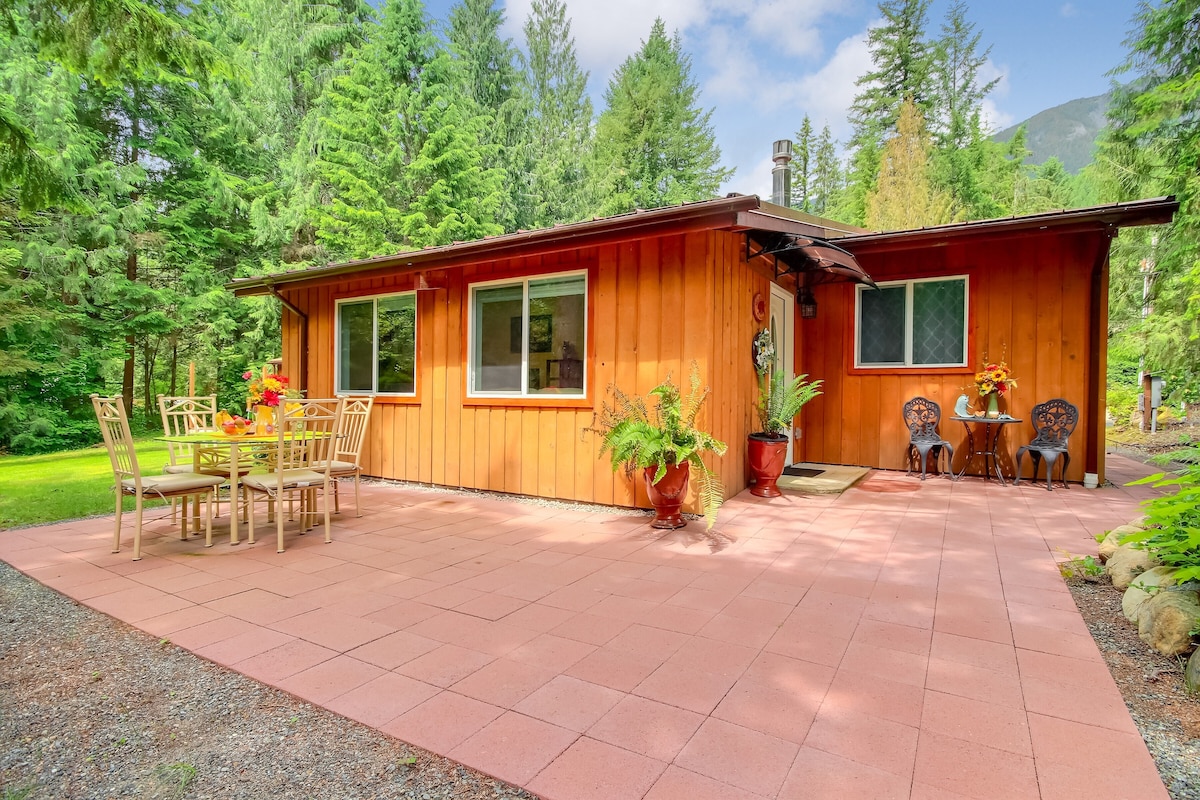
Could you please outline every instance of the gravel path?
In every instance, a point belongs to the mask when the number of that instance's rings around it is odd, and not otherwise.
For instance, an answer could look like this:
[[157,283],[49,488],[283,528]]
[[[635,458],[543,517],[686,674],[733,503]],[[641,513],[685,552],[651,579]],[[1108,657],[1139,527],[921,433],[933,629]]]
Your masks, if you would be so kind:
[[532,798],[529,794],[224,669],[65,598],[0,562],[0,743],[0,796],[5,800],[71,800],[87,798],[273,798],[401,798],[414,800]]

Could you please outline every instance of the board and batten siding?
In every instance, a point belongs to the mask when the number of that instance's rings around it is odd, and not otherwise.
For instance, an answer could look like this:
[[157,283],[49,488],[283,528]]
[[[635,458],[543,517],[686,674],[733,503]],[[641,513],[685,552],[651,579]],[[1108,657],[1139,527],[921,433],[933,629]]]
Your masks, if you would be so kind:
[[[1000,459],[1006,475],[1013,475],[1016,449],[1033,438],[1030,411],[1037,402],[1062,397],[1079,407],[1081,420],[1070,441],[1068,481],[1084,480],[1086,447],[1099,441],[1098,468],[1103,479],[1103,395],[1089,407],[1089,380],[1094,363],[1105,364],[1102,337],[1098,359],[1089,359],[1089,314],[1108,315],[1106,306],[1090,311],[1093,270],[1107,250],[1107,239],[1100,234],[1059,234],[1002,237],[907,250],[855,254],[862,265],[877,281],[959,275],[969,275],[968,366],[959,370],[918,368],[883,370],[854,369],[854,287],[846,283],[817,287],[818,318],[798,321],[799,370],[825,380],[824,393],[802,410],[801,456],[807,461],[904,469],[909,435],[902,421],[902,404],[918,394],[937,401],[942,409],[941,433],[956,449],[955,470],[963,468],[968,443],[961,423],[950,420],[957,397],[966,392],[977,409],[984,404],[972,391],[974,374],[984,361],[1006,359],[1019,385],[1001,404],[1001,410],[1025,421],[1005,427]],[[1102,296],[1107,296],[1107,261],[1097,279],[1104,281]],[[1024,478],[1031,477],[1031,458],[1024,459]]]
[[[691,361],[697,361],[704,384],[713,387],[698,423],[730,446],[726,457],[705,457],[732,496],[746,487],[745,438],[753,429],[756,386],[749,345],[757,327],[750,310],[755,293],[768,294],[769,275],[746,265],[743,236],[720,230],[648,238],[557,253],[424,270],[441,288],[417,293],[417,393],[415,398],[378,398],[363,449],[365,473],[373,477],[623,506],[650,507],[640,475],[628,480],[623,471],[613,472],[594,435],[584,433],[611,384],[642,397],[670,372],[686,392]],[[587,395],[581,400],[569,397],[510,400],[467,398],[466,384],[468,288],[474,282],[586,269],[588,276],[588,332],[585,361]],[[338,299],[412,290],[415,276],[398,270],[394,275],[285,289],[282,294],[308,316],[307,395],[328,396],[334,392],[335,304]],[[298,317],[284,312],[284,372],[293,376],[302,355]]]

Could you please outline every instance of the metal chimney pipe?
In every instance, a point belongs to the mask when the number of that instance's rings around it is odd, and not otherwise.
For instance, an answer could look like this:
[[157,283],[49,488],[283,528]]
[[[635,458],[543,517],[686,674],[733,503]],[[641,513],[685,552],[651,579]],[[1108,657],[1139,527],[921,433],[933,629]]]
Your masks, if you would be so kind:
[[772,170],[772,193],[771,202],[778,205],[789,207],[791,202],[791,184],[790,163],[793,153],[791,141],[785,139],[774,141],[772,158],[775,165]]

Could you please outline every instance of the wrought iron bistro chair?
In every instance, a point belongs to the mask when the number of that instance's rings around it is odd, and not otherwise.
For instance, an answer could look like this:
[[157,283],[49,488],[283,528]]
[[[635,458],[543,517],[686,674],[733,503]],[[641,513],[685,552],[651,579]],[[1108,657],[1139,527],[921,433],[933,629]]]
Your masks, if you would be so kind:
[[[119,552],[122,521],[122,499],[126,494],[135,497],[135,515],[133,545],[133,561],[140,561],[144,501],[146,497],[169,499],[194,496],[206,498],[206,546],[212,546],[212,498],[217,488],[226,479],[221,476],[187,472],[143,476],[140,470],[125,408],[121,397],[102,397],[93,393],[91,398],[96,416],[109,456],[115,480],[116,510],[113,553]],[[187,539],[187,513],[182,515],[180,538]]]
[[340,427],[335,447],[335,451],[330,474],[333,479],[335,513],[340,513],[339,483],[336,478],[353,475],[354,479],[356,513],[357,517],[362,517],[359,485],[362,471],[361,462],[361,452],[375,397],[355,397],[345,396]]
[[925,480],[927,468],[927,459],[930,452],[934,451],[936,465],[943,451],[947,454],[947,473],[954,479],[952,464],[953,458],[953,446],[941,436],[938,430],[941,417],[940,404],[926,398],[917,396],[904,404],[903,417],[910,434],[907,459],[909,468],[907,474],[912,474],[914,456],[919,457],[921,465],[921,480]]
[[1040,461],[1044,458],[1046,462],[1046,485],[1048,491],[1052,490],[1052,474],[1055,463],[1061,458],[1061,477],[1064,488],[1068,488],[1065,477],[1069,463],[1068,440],[1078,423],[1079,413],[1077,407],[1064,399],[1053,399],[1033,406],[1031,421],[1035,430],[1035,437],[1031,442],[1018,448],[1016,455],[1016,478],[1013,485],[1020,484],[1022,460],[1026,451],[1033,457],[1033,477],[1035,481]]

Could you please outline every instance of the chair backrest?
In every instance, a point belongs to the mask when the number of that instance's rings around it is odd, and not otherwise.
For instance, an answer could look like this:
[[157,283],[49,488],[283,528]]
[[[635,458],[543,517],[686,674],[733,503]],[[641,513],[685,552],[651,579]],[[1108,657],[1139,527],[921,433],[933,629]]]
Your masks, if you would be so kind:
[[903,410],[904,422],[910,433],[910,442],[938,442],[942,440],[938,431],[941,415],[939,404],[926,398],[918,396],[905,403]]
[[358,464],[375,397],[371,396],[363,397],[339,396],[344,401],[338,437],[336,441],[335,459]]
[[1034,405],[1031,415],[1031,421],[1035,429],[1035,436],[1030,444],[1035,447],[1042,447],[1067,449],[1069,437],[1078,423],[1079,415],[1077,407],[1064,399],[1058,398]]
[[141,477],[132,436],[122,397],[102,397],[97,394],[92,394],[91,399],[104,442],[108,451],[111,465],[118,488],[123,480],[133,478],[137,492],[141,492]]
[[[203,430],[214,430],[217,407],[217,399],[215,395],[205,396],[173,396],[157,395],[164,435],[169,436],[185,435]],[[181,462],[187,463],[192,460],[192,446],[179,443],[168,443],[170,463],[174,465]]]
[[321,472],[328,471],[336,455],[338,434],[344,402],[341,398],[307,399],[284,400],[284,412],[276,421],[279,462],[284,468],[301,467]]

